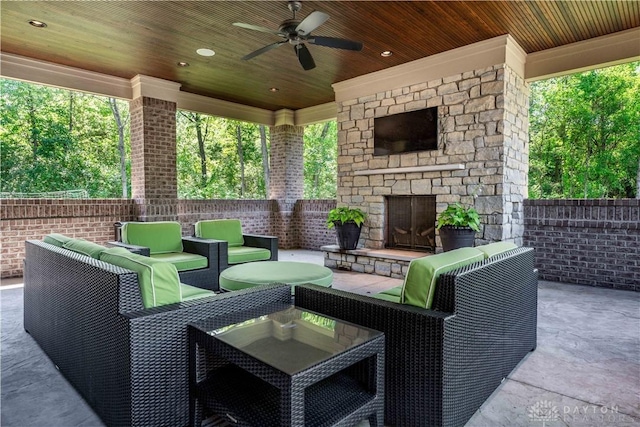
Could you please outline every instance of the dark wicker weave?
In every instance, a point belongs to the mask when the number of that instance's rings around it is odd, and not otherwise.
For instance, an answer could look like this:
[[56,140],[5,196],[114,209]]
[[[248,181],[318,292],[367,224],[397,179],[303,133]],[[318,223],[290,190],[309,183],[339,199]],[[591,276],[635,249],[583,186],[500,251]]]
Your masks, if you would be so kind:
[[308,284],[296,286],[296,305],[384,332],[386,340],[385,397],[385,423],[389,425],[408,426],[463,426],[474,413],[527,353],[536,348],[537,304],[537,272],[534,268],[533,248],[519,248],[493,258],[457,270],[439,277],[435,307],[448,308],[448,312],[422,309]]
[[[384,336],[380,335],[293,375],[287,374],[226,343],[220,341],[208,334],[211,330],[269,313],[261,309],[255,309],[248,312],[215,317],[189,326],[191,387],[194,399],[191,406],[193,426],[200,426],[202,406],[217,414],[225,416],[235,424],[241,426],[297,426],[301,427],[340,426],[354,426],[364,419],[368,419],[371,426],[383,427],[384,386]],[[284,306],[272,312],[288,308]]]
[[136,273],[79,254],[38,241],[26,241],[24,303],[24,327],[108,426],[184,426],[188,424],[188,362],[187,323],[197,321],[210,317],[261,306],[277,308],[290,301],[290,285],[268,285],[150,309],[143,309]]
[[[215,291],[219,290],[218,280],[220,271],[219,268],[219,256],[220,246],[218,242],[199,239],[191,237],[182,237],[183,251],[186,252],[201,255],[207,258],[208,262],[208,267],[194,270],[179,271],[180,282],[198,287]],[[123,247],[135,253],[146,256],[150,256],[150,250],[146,247],[128,244],[119,241],[109,242],[109,245]]]

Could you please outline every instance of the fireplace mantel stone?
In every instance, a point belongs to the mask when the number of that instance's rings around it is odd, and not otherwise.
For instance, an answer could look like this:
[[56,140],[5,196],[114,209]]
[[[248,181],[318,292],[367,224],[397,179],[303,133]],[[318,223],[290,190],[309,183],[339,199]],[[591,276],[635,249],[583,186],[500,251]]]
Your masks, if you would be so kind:
[[465,168],[464,164],[446,164],[442,165],[433,165],[409,167],[389,168],[373,169],[353,171],[353,175],[366,175],[391,174],[421,172],[447,171],[458,170],[464,170]]

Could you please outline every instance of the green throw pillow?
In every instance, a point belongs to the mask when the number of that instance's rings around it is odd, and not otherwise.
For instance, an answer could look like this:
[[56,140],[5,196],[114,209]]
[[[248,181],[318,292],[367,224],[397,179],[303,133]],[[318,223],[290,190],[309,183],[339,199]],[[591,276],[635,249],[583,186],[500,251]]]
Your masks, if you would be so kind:
[[200,238],[222,240],[227,241],[229,247],[244,246],[244,242],[241,223],[240,220],[234,219],[222,219],[220,220],[212,220],[198,221],[195,225],[195,235]]
[[497,242],[474,247],[484,253],[486,259],[490,258],[510,250],[517,248],[517,244],[510,242]]
[[150,248],[150,254],[154,254],[178,252],[183,252],[182,237],[182,232],[180,223],[173,221],[157,221],[155,222],[128,222],[123,224],[121,237],[124,243],[146,247]]
[[472,263],[484,260],[484,254],[475,248],[467,247],[420,258],[411,261],[404,282],[402,290],[401,299],[401,303],[417,306],[423,308],[430,309],[432,305],[435,292],[435,288],[438,277],[442,274]]
[[46,243],[54,245],[58,247],[63,247],[64,243],[65,243],[73,239],[64,235],[55,233],[52,233],[44,237],[43,241]]
[[81,239],[71,239],[62,245],[64,248],[96,259],[100,259],[101,253],[106,249],[105,247],[89,241]]
[[179,278],[176,267],[172,264],[157,260],[137,254],[132,253],[123,248],[117,247],[107,249],[101,254],[100,259],[105,262],[119,266],[133,271],[138,274],[138,281],[144,306],[148,308],[180,302],[182,301],[182,296]]

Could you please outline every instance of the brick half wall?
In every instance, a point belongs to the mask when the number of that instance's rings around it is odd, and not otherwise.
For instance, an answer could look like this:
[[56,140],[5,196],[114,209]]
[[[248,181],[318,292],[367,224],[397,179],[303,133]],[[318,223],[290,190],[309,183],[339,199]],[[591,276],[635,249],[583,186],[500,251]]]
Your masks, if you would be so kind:
[[524,200],[525,230],[523,238],[525,246],[535,247],[536,253],[536,264],[540,274],[540,279],[587,285],[640,291],[640,200],[634,199],[610,200]]
[[135,201],[126,199],[2,199],[0,207],[0,231],[2,236],[0,241],[1,269],[0,273],[2,278],[19,277],[23,275],[23,261],[25,254],[25,240],[35,239],[40,240],[46,235],[52,233],[60,233],[71,237],[85,239],[100,244],[114,240],[114,223],[118,221],[134,221]]

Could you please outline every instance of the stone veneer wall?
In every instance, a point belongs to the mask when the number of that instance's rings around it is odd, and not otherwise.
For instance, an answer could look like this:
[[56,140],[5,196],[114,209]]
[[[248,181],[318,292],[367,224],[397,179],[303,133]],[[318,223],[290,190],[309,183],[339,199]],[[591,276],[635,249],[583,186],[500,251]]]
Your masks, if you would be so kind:
[[[442,212],[452,201],[476,206],[482,218],[483,230],[477,239],[477,243],[500,240],[509,240],[522,244],[522,203],[527,191],[528,151],[528,87],[522,78],[507,66],[502,64],[487,68],[471,71],[342,102],[338,106],[338,205],[359,206],[370,215],[361,234],[361,243],[367,248],[378,249],[384,246],[385,195],[436,195],[436,213]],[[386,156],[373,156],[373,134],[374,118],[434,106],[438,107],[440,135],[437,150]],[[393,173],[370,175],[354,175],[355,171],[450,164],[463,164],[465,169],[430,172]],[[442,246],[438,235],[437,246]]]
[[524,245],[535,248],[536,264],[541,279],[569,283],[640,291],[640,199],[607,200],[525,200],[525,222]]

